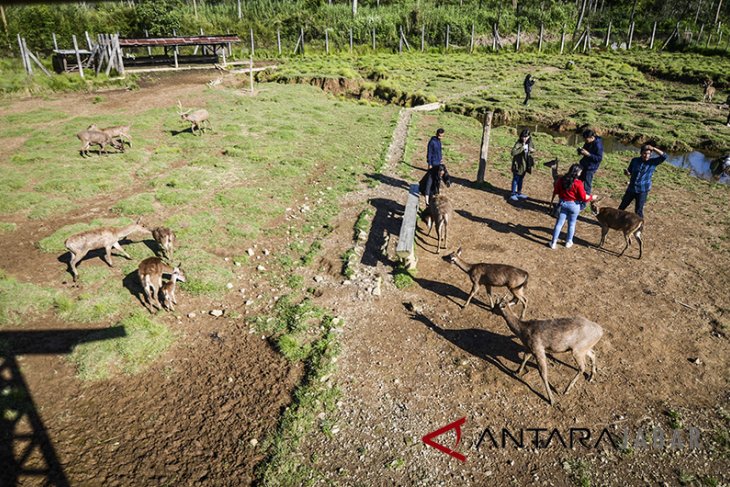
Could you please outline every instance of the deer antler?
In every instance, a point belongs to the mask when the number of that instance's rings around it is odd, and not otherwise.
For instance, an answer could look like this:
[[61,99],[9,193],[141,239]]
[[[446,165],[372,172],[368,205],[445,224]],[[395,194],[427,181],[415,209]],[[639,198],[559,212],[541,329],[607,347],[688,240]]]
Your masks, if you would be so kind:
[[180,100],[178,100],[178,113],[179,115],[183,115],[189,113],[190,111],[190,110],[183,112],[183,108]]

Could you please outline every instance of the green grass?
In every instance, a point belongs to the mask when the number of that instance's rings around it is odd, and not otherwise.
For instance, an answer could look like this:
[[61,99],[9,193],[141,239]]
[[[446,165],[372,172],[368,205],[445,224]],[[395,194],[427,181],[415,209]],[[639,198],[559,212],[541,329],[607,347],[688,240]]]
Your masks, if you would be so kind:
[[139,372],[148,366],[171,345],[174,339],[173,333],[165,326],[154,321],[145,310],[139,310],[121,321],[117,324],[123,328],[125,336],[109,339],[107,333],[103,330],[89,337],[90,341],[75,347],[69,359],[76,365],[78,376],[84,380],[100,380],[108,378],[118,372],[133,374]]
[[50,288],[38,286],[33,284],[20,282],[0,269],[0,326],[11,324],[15,325],[31,319],[36,316],[49,310],[58,292]]
[[0,222],[0,234],[5,233],[10,233],[15,231],[17,227],[17,224],[13,223],[4,222]]

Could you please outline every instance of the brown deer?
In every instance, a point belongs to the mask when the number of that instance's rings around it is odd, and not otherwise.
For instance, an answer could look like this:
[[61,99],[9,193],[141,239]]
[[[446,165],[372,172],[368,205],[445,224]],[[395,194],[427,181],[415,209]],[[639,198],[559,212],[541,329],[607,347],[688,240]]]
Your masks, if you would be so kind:
[[711,103],[714,96],[716,92],[716,90],[711,79],[708,79],[703,82],[704,91],[703,102],[707,102]]
[[548,378],[547,361],[546,352],[561,353],[570,351],[580,369],[565,390],[565,395],[569,392],[580,376],[585,371],[586,357],[591,358],[592,368],[588,380],[592,381],[597,371],[596,360],[593,348],[602,337],[604,332],[601,326],[581,316],[543,320],[535,320],[523,321],[516,317],[505,297],[499,301],[497,308],[498,312],[505,320],[508,327],[522,342],[527,349],[522,362],[516,374],[520,375],[530,357],[534,356],[547,393],[550,404],[555,404]]
[[182,120],[187,121],[191,123],[191,131],[194,135],[196,129],[202,134],[206,128],[203,124],[207,124],[207,128],[212,128],[209,119],[209,114],[207,110],[203,109],[199,109],[194,111],[188,110],[184,112],[183,111],[181,102],[178,99],[178,113],[181,117]]
[[100,147],[99,154],[107,154],[106,147],[108,145],[112,145],[115,149],[120,149],[120,145],[106,133],[96,130],[85,130],[76,134],[79,139],[82,143],[80,150],[80,155],[84,157],[88,156],[88,152],[91,145],[95,145]]
[[601,240],[598,247],[602,248],[605,242],[609,229],[619,230],[624,234],[625,240],[625,247],[618,256],[622,256],[632,241],[632,236],[635,236],[639,246],[639,254],[638,259],[641,259],[643,251],[643,243],[641,235],[641,231],[643,228],[643,219],[634,213],[609,207],[599,207],[598,202],[601,198],[591,201],[591,211],[597,219],[601,227]]
[[[140,262],[137,273],[138,277],[143,289],[147,304],[158,309],[163,309],[159,299],[159,292],[163,286],[162,279],[163,274],[167,273],[179,280],[185,283],[185,276],[178,266],[172,267],[164,263],[164,261],[158,257],[149,257]],[[171,294],[174,298],[174,283]]]
[[169,260],[173,260],[173,253],[176,240],[176,237],[174,233],[171,229],[164,227],[157,227],[152,230],[152,235],[154,239],[158,244],[164,257]]
[[65,247],[71,254],[70,267],[73,277],[73,281],[76,282],[78,277],[78,272],[76,266],[90,251],[103,248],[105,249],[105,261],[112,268],[111,249],[113,248],[120,252],[125,257],[131,260],[131,257],[120,246],[119,241],[136,232],[144,232],[149,233],[149,230],[140,224],[140,218],[135,223],[122,227],[104,227],[86,231],[70,236],[65,242]]
[[470,264],[461,259],[461,246],[457,251],[444,258],[450,263],[455,265],[468,274],[472,283],[472,288],[469,296],[462,309],[466,308],[481,286],[485,286],[490,302],[490,307],[494,308],[495,303],[492,293],[492,287],[507,287],[512,294],[515,303],[520,302],[524,305],[520,318],[524,318],[527,306],[527,299],[523,292],[527,286],[529,275],[526,271],[509,265],[488,263]]
[[121,148],[122,152],[124,152],[124,144],[127,143],[131,148],[131,136],[129,132],[131,128],[131,125],[121,126],[116,126],[100,129],[95,124],[91,124],[87,130],[92,131],[99,131],[104,133],[108,135],[111,139],[119,144]]
[[174,305],[177,305],[175,293],[176,287],[176,281],[186,282],[186,280],[183,272],[179,267],[180,263],[178,266],[174,268],[169,281],[165,282],[162,286],[161,290],[162,296],[162,303],[165,309],[169,311],[174,311]]
[[430,199],[428,213],[426,217],[426,223],[428,227],[428,231],[427,235],[430,236],[432,227],[435,226],[437,235],[437,248],[436,253],[440,254],[442,235],[444,243],[443,249],[447,249],[448,226],[453,216],[453,209],[450,201],[443,193],[434,195]]

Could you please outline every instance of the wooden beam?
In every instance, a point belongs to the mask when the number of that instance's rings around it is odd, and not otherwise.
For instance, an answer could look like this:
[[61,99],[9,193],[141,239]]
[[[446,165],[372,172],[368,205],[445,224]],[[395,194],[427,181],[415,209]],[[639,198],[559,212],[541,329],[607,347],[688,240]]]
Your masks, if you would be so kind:
[[417,263],[415,256],[415,235],[418,217],[419,195],[419,189],[418,184],[410,184],[409,191],[399,234],[399,238],[395,253],[404,261],[406,268],[411,269],[415,268]]
[[81,58],[78,46],[78,43],[75,35],[72,35],[72,40],[77,61],[79,72],[81,78],[84,78],[83,67],[81,62]]
[[652,32],[651,36],[649,49],[653,49],[654,47],[655,35],[656,33],[657,21],[654,21]]

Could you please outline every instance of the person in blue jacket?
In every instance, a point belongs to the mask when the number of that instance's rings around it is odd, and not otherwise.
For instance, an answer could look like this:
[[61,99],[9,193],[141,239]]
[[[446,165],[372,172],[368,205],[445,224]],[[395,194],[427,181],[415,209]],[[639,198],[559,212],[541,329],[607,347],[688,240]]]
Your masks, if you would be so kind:
[[603,157],[603,143],[601,137],[597,136],[592,129],[585,129],[582,134],[585,141],[583,147],[577,150],[578,154],[582,156],[579,162],[582,169],[582,173],[580,179],[584,182],[584,186],[586,194],[592,194],[592,184],[594,176],[599,167]]
[[[635,213],[643,218],[643,208],[645,204],[650,190],[652,186],[652,178],[657,166],[666,161],[666,156],[664,152],[650,145],[646,144],[641,147],[640,152],[640,157],[633,158],[630,162],[629,166],[624,170],[625,174],[630,176],[630,181],[618,209],[623,210],[628,207],[631,202],[635,200]],[[658,157],[650,158],[653,151],[658,155]]]
[[436,131],[436,135],[432,136],[428,143],[427,150],[427,163],[429,169],[433,167],[441,164],[442,160],[442,145],[441,140],[445,132],[444,128],[440,128]]

